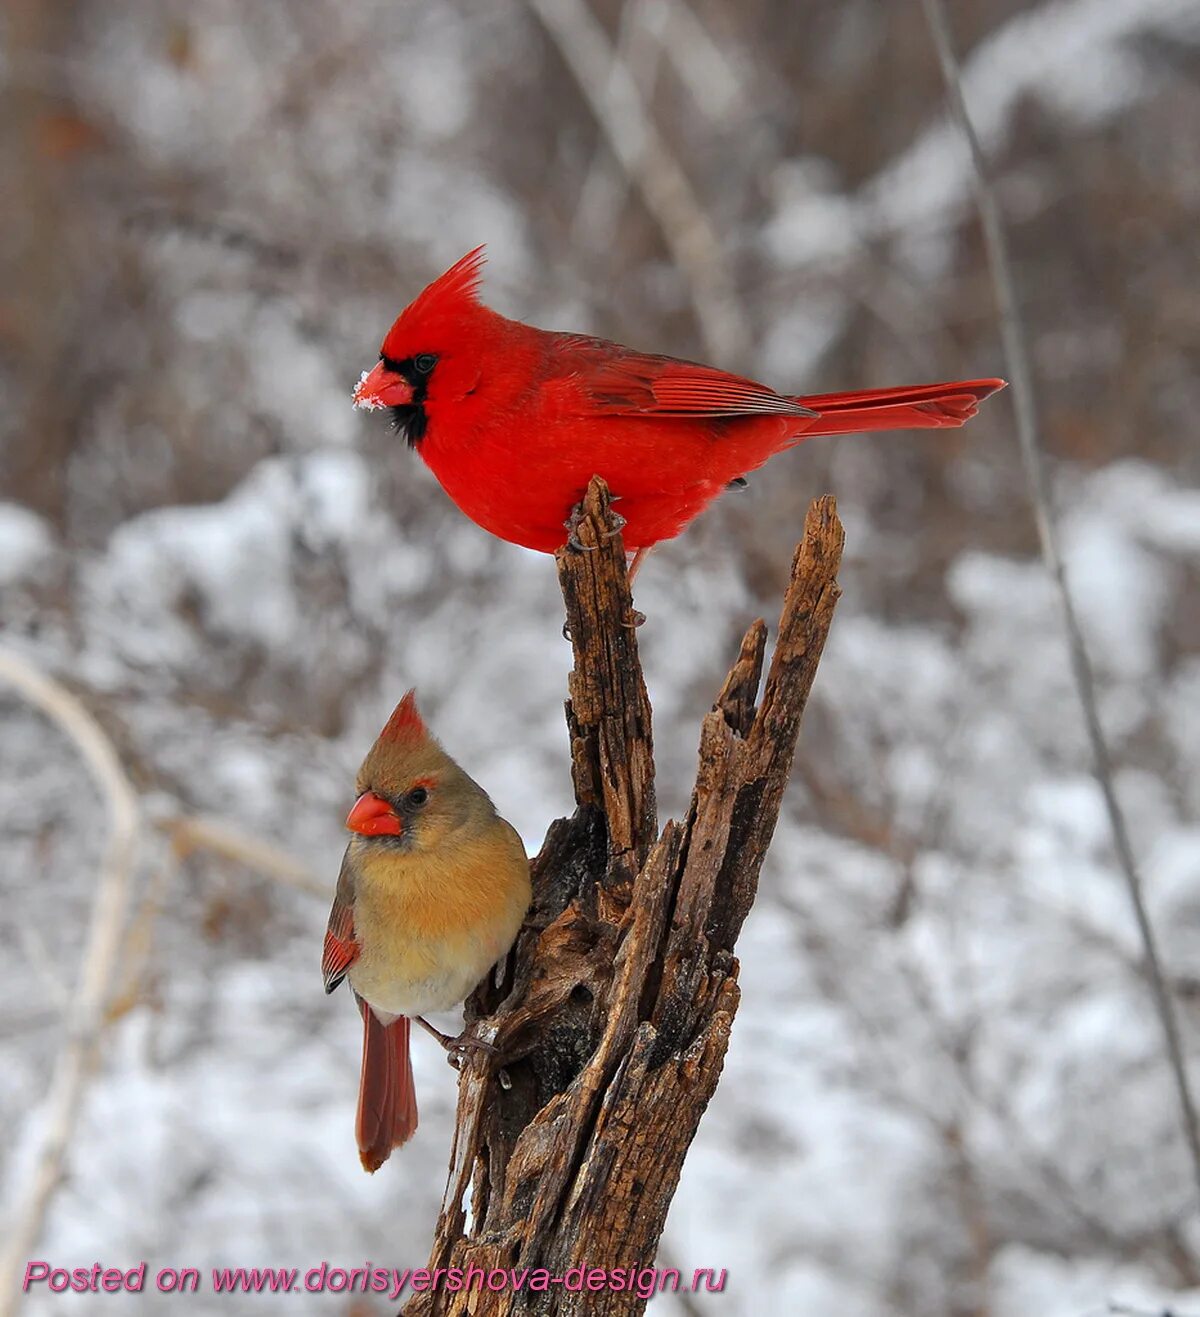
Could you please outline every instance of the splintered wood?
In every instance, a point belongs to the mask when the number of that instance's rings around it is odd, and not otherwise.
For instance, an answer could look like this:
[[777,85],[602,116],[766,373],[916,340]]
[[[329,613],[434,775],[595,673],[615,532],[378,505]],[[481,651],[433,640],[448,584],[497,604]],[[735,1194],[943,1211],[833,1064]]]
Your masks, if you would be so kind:
[[497,1050],[471,1049],[462,1071],[452,1161],[429,1267],[526,1272],[524,1287],[450,1289],[443,1283],[407,1303],[407,1317],[447,1314],[626,1314],[640,1312],[647,1301],[628,1290],[531,1289],[534,1273],[651,1266],[687,1150],[719,1079],[739,998],[734,944],[757,890],[759,872],[774,831],[804,709],[840,592],[835,580],[845,536],[831,496],[813,502],[795,556],[761,704],[755,705],[766,649],[766,626],[755,621],[700,733],[699,769],[684,821],[657,828],[651,721],[622,546],[602,480],[594,479],[577,536],[586,550],[565,549],[556,556],[575,661],[566,711],[577,812],[551,826],[533,866],[533,908],[499,979],[481,986],[467,1004],[468,1025]]

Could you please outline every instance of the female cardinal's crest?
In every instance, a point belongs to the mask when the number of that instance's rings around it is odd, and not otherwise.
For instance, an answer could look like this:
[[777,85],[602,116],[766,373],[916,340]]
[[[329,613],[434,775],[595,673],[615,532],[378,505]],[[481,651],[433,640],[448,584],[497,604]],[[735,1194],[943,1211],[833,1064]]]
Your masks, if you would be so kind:
[[402,319],[425,320],[433,317],[456,314],[465,307],[477,304],[479,300],[479,288],[482,278],[482,268],[486,260],[486,247],[481,245],[464,256],[428,286],[407,308]]
[[380,734],[379,740],[395,744],[408,745],[419,743],[428,739],[428,732],[416,707],[415,698],[415,690],[409,690],[396,707]]

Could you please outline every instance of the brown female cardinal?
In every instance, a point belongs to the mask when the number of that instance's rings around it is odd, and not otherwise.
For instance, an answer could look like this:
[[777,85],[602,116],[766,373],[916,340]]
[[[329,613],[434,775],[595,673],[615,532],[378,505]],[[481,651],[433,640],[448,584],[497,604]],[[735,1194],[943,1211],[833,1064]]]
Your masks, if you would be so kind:
[[364,1037],[356,1131],[362,1166],[373,1172],[416,1131],[417,1111],[410,1055],[410,1018],[415,1018],[449,1048],[460,1046],[420,1018],[427,1012],[449,1009],[462,1001],[513,944],[530,901],[529,863],[517,831],[498,815],[487,794],[445,752],[426,730],[410,690],[398,705],[358,771],[355,802],[345,823],[354,834],[345,851],[325,937],[322,970],[327,994],[347,976],[363,1017]]
[[957,427],[974,416],[979,402],[1004,385],[998,378],[792,397],[714,367],[634,350],[600,338],[542,330],[505,317],[482,305],[478,291],[485,251],[478,247],[433,282],[402,312],[383,340],[379,363],[363,374],[353,396],[357,407],[390,410],[395,424],[462,511],[492,535],[534,549],[553,553],[567,541],[573,513],[594,474],[605,478],[624,518],[624,545],[642,554],[659,541],[676,535],[721,493],[775,456],[809,437],[863,431]]

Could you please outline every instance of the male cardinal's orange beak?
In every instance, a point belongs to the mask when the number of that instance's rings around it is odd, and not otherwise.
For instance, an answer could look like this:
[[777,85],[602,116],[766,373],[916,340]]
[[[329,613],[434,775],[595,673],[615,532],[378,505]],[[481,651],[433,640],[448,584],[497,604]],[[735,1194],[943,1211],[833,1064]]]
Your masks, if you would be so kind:
[[363,836],[400,835],[403,830],[401,821],[392,805],[374,793],[367,791],[357,799],[346,820],[346,828]]
[[353,393],[354,406],[366,410],[374,410],[392,406],[402,406],[411,403],[414,393],[412,385],[401,376],[387,369],[382,360],[372,370],[363,373]]

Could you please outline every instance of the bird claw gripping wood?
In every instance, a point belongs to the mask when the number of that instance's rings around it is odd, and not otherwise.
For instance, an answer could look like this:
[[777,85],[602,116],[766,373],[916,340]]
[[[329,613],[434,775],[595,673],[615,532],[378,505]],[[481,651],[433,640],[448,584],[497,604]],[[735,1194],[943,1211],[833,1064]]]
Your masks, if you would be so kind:
[[[578,552],[593,552],[599,546],[584,544],[579,537],[579,531],[587,517],[584,507],[584,502],[580,501],[573,508],[569,517],[563,524],[568,533],[567,543],[570,548]],[[627,519],[610,507],[609,513],[612,523],[609,529],[600,532],[601,539],[608,540],[619,534],[627,524]]]
[[454,1037],[444,1033],[431,1024],[422,1017],[416,1017],[416,1021],[443,1047],[447,1054],[447,1061],[456,1070],[461,1068],[467,1056],[472,1049],[491,1055],[497,1054],[497,1048],[490,1042],[464,1033]]
[[[464,1032],[456,1037],[452,1037],[439,1030],[422,1017],[416,1017],[418,1023],[446,1050],[448,1064],[457,1071],[461,1070],[472,1050],[490,1057],[498,1055],[499,1049],[493,1044],[483,1039],[468,1035]],[[503,1067],[496,1070],[496,1080],[505,1091],[512,1090],[512,1081],[507,1071]]]

